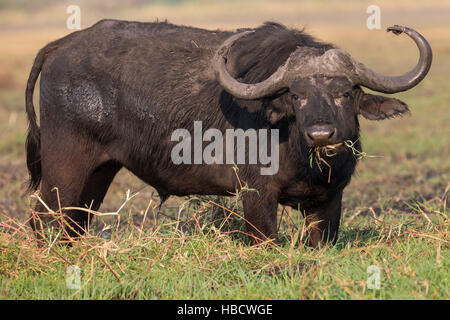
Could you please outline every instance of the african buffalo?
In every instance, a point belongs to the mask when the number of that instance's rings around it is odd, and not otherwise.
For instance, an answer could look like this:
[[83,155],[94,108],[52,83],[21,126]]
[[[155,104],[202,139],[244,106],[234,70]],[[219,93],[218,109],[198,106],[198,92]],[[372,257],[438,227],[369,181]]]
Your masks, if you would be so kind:
[[[354,152],[360,152],[358,115],[375,121],[402,115],[409,111],[406,104],[394,98],[364,93],[361,87],[388,94],[407,90],[417,85],[426,75],[431,65],[432,51],[426,40],[417,32],[407,27],[394,26],[387,29],[397,34],[405,33],[415,41],[420,53],[419,61],[415,68],[402,76],[385,76],[375,72],[331,44],[319,42],[303,32],[275,23],[266,23],[254,30],[212,31],[164,23],[145,23],[111,20],[102,20],[91,27],[68,35],[47,45],[39,51],[32,67],[26,90],[26,111],[30,120],[26,147],[31,191],[40,187],[43,201],[52,209],[58,209],[57,186],[61,207],[88,207],[98,209],[116,173],[124,167],[157,190],[163,202],[169,195],[229,195],[245,185],[257,191],[243,192],[243,206],[248,232],[258,239],[277,238],[277,204],[288,205],[301,210],[309,226],[309,244],[315,247],[327,241],[336,242],[341,212],[342,191],[350,180],[357,162]],[[279,131],[279,141],[267,143],[278,150],[278,168],[275,174],[262,174],[260,169],[266,165],[259,163],[238,163],[236,168],[232,163],[174,163],[171,153],[178,141],[173,141],[172,134],[177,129],[193,132],[195,123],[202,123],[202,130],[216,129],[223,133],[230,129]],[[89,215],[82,211],[66,210],[66,214],[76,223],[69,232],[74,235],[88,223]],[[37,123],[32,99],[35,83],[40,73],[40,128]],[[48,211],[41,203],[37,203],[36,212]],[[32,228],[37,229],[36,219],[32,219]]]

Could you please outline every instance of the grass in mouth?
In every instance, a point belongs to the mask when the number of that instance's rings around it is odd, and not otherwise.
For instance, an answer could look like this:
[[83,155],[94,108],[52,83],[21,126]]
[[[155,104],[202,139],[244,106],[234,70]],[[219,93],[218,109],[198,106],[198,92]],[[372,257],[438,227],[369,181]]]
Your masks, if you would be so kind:
[[337,155],[338,153],[337,149],[342,145],[342,143],[338,143],[338,144],[322,146],[317,146],[310,149],[310,155],[309,159],[310,167],[313,168],[313,162],[315,161],[320,171],[321,172],[322,172],[321,163],[325,164],[328,168],[328,183],[330,183],[331,179],[331,165],[321,156],[324,155],[327,157],[332,157]]
[[330,158],[337,155],[339,151],[337,150],[343,145],[351,151],[356,159],[359,160],[370,157],[377,157],[375,156],[371,156],[364,152],[358,150],[355,146],[358,139],[354,141],[350,140],[346,140],[342,142],[336,144],[323,146],[318,146],[310,148],[309,164],[312,169],[314,161],[321,172],[322,172],[321,164],[324,164],[328,169],[328,184],[331,180],[331,173],[332,169],[330,164],[323,158],[326,157]]

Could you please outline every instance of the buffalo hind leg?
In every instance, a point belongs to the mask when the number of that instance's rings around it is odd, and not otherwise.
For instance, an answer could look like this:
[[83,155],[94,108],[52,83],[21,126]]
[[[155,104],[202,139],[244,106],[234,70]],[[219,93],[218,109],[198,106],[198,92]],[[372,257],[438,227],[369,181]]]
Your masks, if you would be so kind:
[[[82,233],[81,227],[83,226],[83,217],[87,213],[74,210],[63,210],[63,214],[71,218],[69,219],[64,219],[68,224],[63,223],[62,219],[57,216],[53,216],[49,213],[49,209],[57,213],[60,208],[71,207],[80,207],[80,199],[81,193],[87,181],[92,168],[89,161],[86,158],[80,161],[74,161],[68,165],[65,161],[48,163],[44,159],[42,166],[41,198],[43,202],[38,201],[35,208],[35,217],[30,221],[32,227],[38,234],[47,232],[49,228],[60,230],[62,226],[71,237]],[[71,219],[77,223],[74,224]]]
[[[121,167],[119,163],[110,161],[99,165],[96,169],[91,169],[89,163],[80,162],[76,165],[72,165],[70,170],[72,174],[68,175],[66,167],[62,164],[51,171],[51,177],[47,177],[43,175],[41,190],[41,197],[46,206],[55,211],[65,207],[89,208],[92,210],[98,210],[111,183],[114,177]],[[64,215],[68,216],[71,219],[65,219],[68,225],[64,225],[67,234],[71,237],[75,237],[83,234],[89,224],[92,217],[88,212],[77,210],[63,210]],[[36,213],[43,212],[30,222],[32,227],[35,231],[45,231],[40,229],[45,225],[60,228],[62,223],[57,223],[55,219],[48,215],[47,208],[39,201],[34,209]]]
[[[96,168],[89,176],[85,184],[80,197],[79,207],[88,208],[91,210],[96,211],[99,209],[108,190],[110,185],[118,171],[122,168],[121,164],[115,161],[107,161]],[[80,225],[86,226],[90,224],[93,215],[78,211],[77,212],[73,212],[71,218],[75,220]]]
[[36,232],[38,236],[50,226],[60,230],[62,224],[69,236],[81,235],[87,224],[90,215],[83,211],[70,209],[63,210],[63,214],[67,217],[66,224],[57,217],[50,215],[48,209],[57,212],[60,208],[75,207],[88,207],[92,204],[94,209],[98,208],[114,176],[120,168],[118,164],[109,160],[104,154],[103,147],[91,139],[67,130],[48,131],[41,131],[41,198],[44,204],[39,201],[35,208],[35,214],[29,223]]

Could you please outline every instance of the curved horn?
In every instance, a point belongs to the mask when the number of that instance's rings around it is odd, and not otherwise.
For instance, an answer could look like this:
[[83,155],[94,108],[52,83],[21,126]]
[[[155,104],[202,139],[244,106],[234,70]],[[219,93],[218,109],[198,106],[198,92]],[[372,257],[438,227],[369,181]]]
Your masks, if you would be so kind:
[[357,77],[358,77],[357,82],[361,85],[376,91],[386,93],[394,93],[407,90],[415,86],[425,77],[429,70],[432,62],[432,50],[426,39],[416,31],[407,27],[395,25],[391,27],[387,28],[387,32],[391,31],[397,35],[403,33],[403,32],[413,39],[419,49],[420,55],[417,65],[410,71],[400,76],[387,76],[379,74],[370,69],[363,64],[356,62],[354,65]]
[[237,98],[249,100],[261,98],[275,93],[285,86],[283,83],[283,79],[287,69],[287,63],[279,67],[277,71],[264,81],[254,84],[247,84],[239,82],[230,75],[226,68],[226,62],[229,51],[233,44],[239,39],[255,32],[253,31],[246,31],[234,35],[224,41],[217,51],[213,59],[212,63],[217,79],[225,90]]

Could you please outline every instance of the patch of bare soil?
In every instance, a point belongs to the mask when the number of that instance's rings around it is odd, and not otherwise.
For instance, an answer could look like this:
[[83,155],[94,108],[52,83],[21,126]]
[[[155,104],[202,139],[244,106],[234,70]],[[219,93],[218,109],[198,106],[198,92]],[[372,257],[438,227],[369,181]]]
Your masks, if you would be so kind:
[[438,171],[430,170],[425,173],[423,179],[419,178],[412,174],[381,176],[366,182],[357,181],[353,181],[349,187],[345,190],[344,194],[343,209],[351,211],[359,210],[361,215],[367,215],[375,213],[377,216],[384,210],[393,210],[405,213],[412,214],[417,212],[413,208],[415,203],[429,203],[435,201],[440,207],[445,201],[448,205],[447,193],[450,182],[441,180],[432,179],[441,174]]
[[27,172],[25,163],[21,163],[20,161],[15,161],[9,162],[0,163],[0,213],[8,216],[20,218],[21,219],[25,217],[28,210],[27,204],[28,202],[28,196],[24,194],[26,190]]

